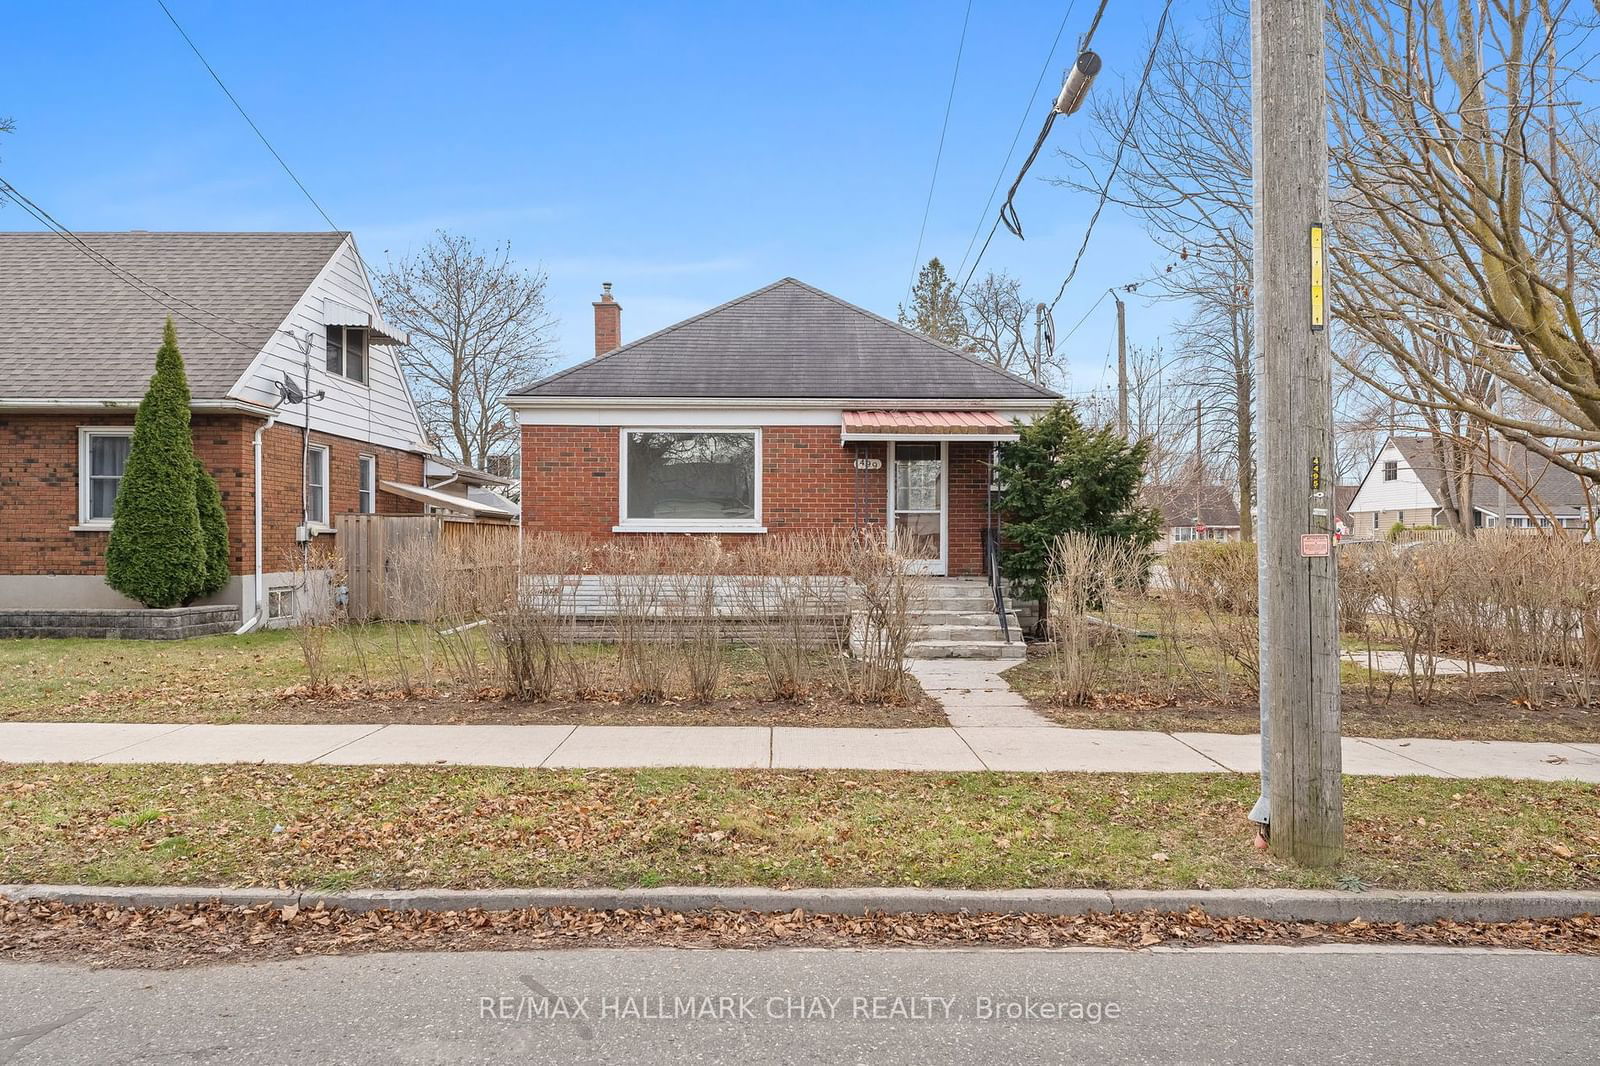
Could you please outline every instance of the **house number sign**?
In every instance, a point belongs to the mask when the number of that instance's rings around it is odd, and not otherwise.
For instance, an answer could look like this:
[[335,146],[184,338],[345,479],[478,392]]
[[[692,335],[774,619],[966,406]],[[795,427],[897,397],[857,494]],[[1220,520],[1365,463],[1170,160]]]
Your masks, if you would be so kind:
[[879,458],[873,458],[859,457],[854,460],[854,466],[856,470],[871,471],[880,470],[883,465],[883,460]]

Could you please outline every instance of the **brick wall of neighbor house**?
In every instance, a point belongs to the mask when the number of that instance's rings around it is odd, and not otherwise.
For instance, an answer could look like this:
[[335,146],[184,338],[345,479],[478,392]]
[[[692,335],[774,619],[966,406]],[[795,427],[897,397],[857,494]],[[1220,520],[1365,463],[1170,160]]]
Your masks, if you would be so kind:
[[[132,412],[125,414],[25,414],[0,417],[0,574],[33,575],[90,575],[102,573],[106,532],[72,530],[79,520],[79,426],[132,426]],[[249,430],[243,427],[256,421],[237,415],[195,415],[192,422],[196,454],[217,479],[225,507],[230,513],[230,552],[236,572],[249,550],[250,530],[233,520],[232,511],[249,499]]]
[[[302,476],[302,431],[295,426],[274,425],[263,435],[263,568],[269,572],[291,569],[299,565],[300,547],[294,535],[303,518]],[[422,484],[423,458],[420,454],[378,447],[364,442],[312,432],[309,443],[329,447],[329,516],[358,511],[359,476],[358,459],[361,454],[374,455],[377,465],[376,512],[382,514],[422,514],[424,505],[381,489],[384,480],[416,485]],[[334,537],[327,535],[318,538],[320,543],[331,548]]]
[[[25,414],[0,417],[0,575],[93,575],[102,573],[106,531],[72,531],[79,518],[79,426],[133,424],[130,414]],[[194,414],[191,427],[196,454],[217,481],[230,526],[230,569],[238,575],[253,567],[252,436],[260,420],[246,415]],[[262,562],[270,572],[289,557],[300,512],[299,429],[275,425],[264,436],[263,496],[268,506],[263,518],[269,532]],[[422,456],[315,433],[312,441],[330,445],[333,514],[357,508],[357,454],[368,453],[378,457],[378,478],[421,483]],[[380,491],[376,501],[380,512],[419,513],[422,505]]]
[[[872,526],[884,524],[888,493],[885,469],[862,472],[855,470],[856,446],[841,446],[838,426],[767,426],[762,429],[762,520],[768,532],[846,530],[856,526],[858,510]],[[545,530],[611,538],[619,517],[619,471],[620,427],[523,425],[522,429],[523,527],[530,531]],[[988,443],[954,443],[950,444],[949,555],[951,574],[979,574],[982,570],[981,530],[986,513]],[[887,447],[880,442],[862,445],[868,457],[884,460]]]

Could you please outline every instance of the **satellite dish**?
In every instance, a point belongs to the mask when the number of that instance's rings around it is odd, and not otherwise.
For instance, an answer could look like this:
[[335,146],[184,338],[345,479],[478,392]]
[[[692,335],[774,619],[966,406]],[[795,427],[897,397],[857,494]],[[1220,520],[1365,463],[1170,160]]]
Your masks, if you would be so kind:
[[286,372],[279,386],[283,402],[291,404],[297,404],[305,402],[306,396]]

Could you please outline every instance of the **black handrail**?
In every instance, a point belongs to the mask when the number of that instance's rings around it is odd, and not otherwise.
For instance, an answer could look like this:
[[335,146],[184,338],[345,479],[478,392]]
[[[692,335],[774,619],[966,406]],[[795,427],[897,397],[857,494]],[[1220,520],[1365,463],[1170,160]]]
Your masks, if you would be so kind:
[[1001,630],[1006,643],[1012,643],[999,565],[999,538],[993,528],[987,528],[982,531],[982,540],[985,565],[994,601],[994,607]]

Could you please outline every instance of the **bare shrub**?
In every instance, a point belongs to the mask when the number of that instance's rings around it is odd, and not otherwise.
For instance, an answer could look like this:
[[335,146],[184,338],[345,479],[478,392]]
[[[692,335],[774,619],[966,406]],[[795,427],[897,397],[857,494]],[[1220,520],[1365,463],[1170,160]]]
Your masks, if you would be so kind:
[[1432,699],[1437,679],[1438,663],[1452,578],[1448,553],[1443,545],[1422,544],[1406,550],[1394,549],[1377,554],[1377,580],[1382,593],[1380,603],[1387,616],[1391,632],[1401,647],[1413,702],[1422,704]]
[[913,618],[925,599],[925,580],[911,572],[910,562],[914,555],[904,537],[895,537],[880,529],[865,529],[857,532],[839,545],[845,573],[850,585],[851,623],[848,629],[851,655],[839,654],[846,690],[859,702],[875,704],[899,704],[908,698],[906,655],[914,636]]
[[1254,543],[1192,543],[1173,546],[1164,559],[1175,594],[1183,605],[1197,615],[1203,626],[1202,633],[1217,654],[1217,678],[1222,697],[1226,700],[1230,685],[1229,662],[1241,667],[1251,687],[1259,683],[1258,573]]
[[504,652],[504,689],[510,697],[528,702],[552,699],[562,678],[571,675],[567,663],[576,640],[576,588],[588,556],[587,541],[561,533],[539,532],[526,535],[509,569],[517,578],[514,590],[495,619],[496,637]]
[[677,544],[672,556],[668,581],[671,611],[670,624],[675,655],[684,674],[689,697],[701,703],[712,701],[717,694],[725,652],[718,588],[726,563],[726,553],[716,538],[689,538]]
[[736,597],[741,614],[748,620],[766,675],[771,699],[797,701],[812,695],[815,684],[814,654],[843,609],[843,555],[839,538],[806,533],[766,536],[740,545],[737,557]]
[[342,590],[344,586],[343,565],[335,547],[314,543],[301,553],[291,553],[291,563],[297,578],[294,592],[295,612],[295,633],[302,655],[308,686],[316,689],[327,682],[326,660],[328,643],[343,615]]
[[1111,654],[1126,638],[1125,632],[1097,616],[1135,571],[1135,552],[1125,542],[1070,532],[1058,537],[1052,548],[1046,587],[1048,610],[1046,621],[1050,642],[1049,658],[1054,701],[1069,705],[1092,703],[1097,679]]
[[607,574],[605,585],[608,609],[616,628],[617,655],[625,697],[637,703],[651,705],[664,701],[670,693],[674,649],[672,643],[673,627],[668,608],[669,576],[667,566],[673,555],[666,537],[642,537],[608,544],[601,549],[602,564]]
[[1499,532],[1474,538],[1471,548],[1476,579],[1484,583],[1488,604],[1488,641],[1496,652],[1518,699],[1535,708],[1544,705],[1552,693],[1583,706],[1594,703],[1600,668],[1597,652],[1600,630],[1600,548],[1562,535],[1547,536]]

